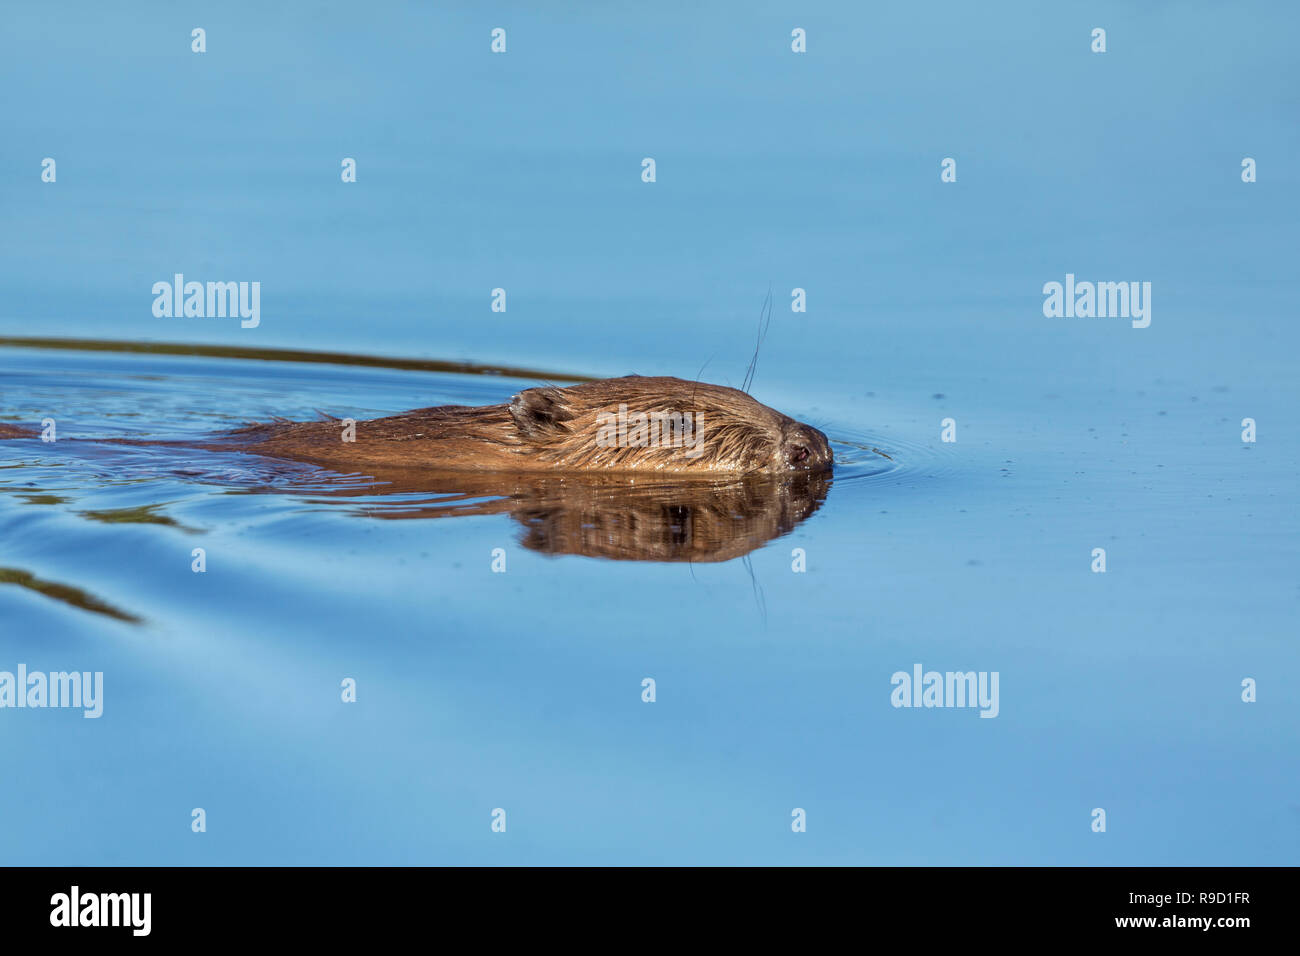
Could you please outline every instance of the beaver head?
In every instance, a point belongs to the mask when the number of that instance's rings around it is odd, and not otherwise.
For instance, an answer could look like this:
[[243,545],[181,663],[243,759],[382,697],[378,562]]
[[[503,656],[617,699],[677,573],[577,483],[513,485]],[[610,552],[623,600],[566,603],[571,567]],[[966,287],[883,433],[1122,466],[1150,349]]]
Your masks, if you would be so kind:
[[605,471],[651,471],[669,473],[781,474],[830,471],[834,454],[822,431],[784,415],[737,389],[666,377],[625,376],[563,388],[545,387],[527,389],[513,396],[507,407],[517,433],[518,450],[560,468]]

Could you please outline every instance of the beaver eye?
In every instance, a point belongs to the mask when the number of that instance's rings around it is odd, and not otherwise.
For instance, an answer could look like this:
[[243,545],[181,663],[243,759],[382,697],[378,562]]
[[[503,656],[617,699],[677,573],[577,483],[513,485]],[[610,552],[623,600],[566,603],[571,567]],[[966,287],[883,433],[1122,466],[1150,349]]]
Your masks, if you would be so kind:
[[799,445],[792,448],[790,459],[791,463],[795,464],[803,462],[809,457],[810,453],[809,449],[805,446]]

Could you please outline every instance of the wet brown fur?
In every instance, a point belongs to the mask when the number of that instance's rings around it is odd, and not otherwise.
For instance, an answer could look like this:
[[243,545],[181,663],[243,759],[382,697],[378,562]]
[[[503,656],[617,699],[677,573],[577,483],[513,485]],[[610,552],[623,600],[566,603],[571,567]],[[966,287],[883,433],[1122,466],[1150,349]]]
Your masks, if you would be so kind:
[[[248,426],[203,444],[271,457],[310,462],[353,471],[387,467],[414,467],[450,471],[574,472],[739,475],[828,471],[832,464],[832,452],[824,434],[766,406],[738,389],[665,377],[626,376],[561,388],[548,386],[524,390],[503,404],[478,407],[443,405],[355,423],[355,441],[344,442],[342,421],[278,422]],[[602,413],[615,416],[622,403],[630,416],[639,413],[692,414],[702,455],[693,459],[683,447],[603,447],[598,441]]]

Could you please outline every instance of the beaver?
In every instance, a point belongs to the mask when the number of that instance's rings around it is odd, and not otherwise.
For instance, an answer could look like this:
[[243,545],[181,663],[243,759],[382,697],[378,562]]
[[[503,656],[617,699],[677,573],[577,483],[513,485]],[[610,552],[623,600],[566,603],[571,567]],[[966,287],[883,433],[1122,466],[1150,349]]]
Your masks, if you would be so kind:
[[[834,454],[823,432],[770,408],[739,389],[673,378],[630,375],[564,387],[546,386],[524,389],[504,403],[486,406],[436,406],[360,422],[330,418],[308,422],[278,420],[192,440],[100,439],[115,444],[206,448],[305,462],[351,472],[413,467],[433,471],[591,473],[693,476],[779,475],[831,471]],[[32,428],[2,426],[0,438],[36,437]]]
[[742,390],[673,378],[630,375],[564,387],[546,386],[524,389],[505,403],[487,406],[437,406],[351,424],[339,419],[309,422],[280,421],[246,426],[196,445],[357,471],[396,467],[448,471],[618,473],[715,476],[774,475],[831,471],[834,454],[824,433],[758,402]]
[[[430,407],[367,421],[276,421],[179,441],[117,438],[84,440],[101,449],[151,447],[228,451],[322,466],[337,472],[369,475],[374,481],[363,487],[321,488],[310,478],[313,495],[357,496],[365,515],[381,518],[420,518],[505,513],[523,525],[522,545],[542,553],[653,561],[726,561],[789,532],[820,507],[830,485],[834,455],[824,433],[764,405],[742,390],[666,377],[627,376],[564,387],[529,387],[498,405]],[[366,496],[394,492],[430,496],[410,499],[404,507],[366,508]],[[37,438],[37,429],[0,423],[0,438]],[[263,490],[285,491],[277,480]],[[195,474],[186,456],[186,475]]]

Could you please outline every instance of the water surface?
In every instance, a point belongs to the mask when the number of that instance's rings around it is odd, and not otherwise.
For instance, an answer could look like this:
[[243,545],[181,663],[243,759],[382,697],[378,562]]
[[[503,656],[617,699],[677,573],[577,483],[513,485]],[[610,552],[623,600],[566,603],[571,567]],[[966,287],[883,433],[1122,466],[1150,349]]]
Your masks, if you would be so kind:
[[[719,563],[613,560],[529,549],[517,519],[351,475],[245,455],[76,441],[93,436],[189,437],[273,414],[375,416],[432,403],[497,401],[524,383],[506,378],[218,359],[10,349],[0,352],[7,418],[33,422],[57,409],[59,442],[6,441],[0,502],[7,579],[0,579],[6,656],[36,669],[105,671],[105,717],[92,721],[68,711],[8,711],[5,758],[27,769],[5,798],[42,838],[6,831],[6,858],[16,862],[738,862],[1220,861],[1287,858],[1294,825],[1292,705],[1274,700],[1274,677],[1296,664],[1286,627],[1294,604],[1294,516],[1273,483],[1289,465],[1267,449],[1214,440],[1158,442],[1169,414],[1111,426],[1093,409],[1052,408],[1052,429],[993,417],[947,446],[930,427],[947,400],[929,396],[887,429],[860,428],[875,400],[863,397],[842,423],[820,417],[844,463],[819,507],[787,533]],[[889,676],[913,666],[1000,671],[1000,715],[891,708]],[[1183,398],[1168,391],[1153,403],[1175,409],[1180,430],[1230,431],[1228,392]],[[1099,804],[1126,822],[1119,850],[1090,840],[1086,813]],[[1261,674],[1269,697],[1251,708],[1237,700],[1239,679]],[[817,824],[796,843],[783,821],[797,805]],[[508,841],[490,842],[489,811],[509,809]],[[188,832],[192,806],[209,812],[206,839]],[[1109,550],[1107,574],[1089,572],[1091,547]],[[342,678],[358,680],[358,703],[339,702]],[[657,680],[657,702],[640,701],[642,678]],[[193,548],[206,550],[207,572],[191,572]],[[795,547],[805,552],[808,572],[791,572]],[[505,552],[506,573],[492,572],[494,549]]]
[[[218,8],[12,7],[0,36],[7,113],[0,162],[0,335],[397,357],[405,368],[0,347],[0,422],[57,421],[59,443],[0,442],[0,668],[103,670],[105,712],[0,711],[0,862],[27,863],[861,863],[1294,864],[1300,854],[1300,651],[1298,281],[1295,8],[1248,1],[1217,17],[1182,4],[827,5],[671,3],[564,10],[530,4],[319,5],[311,15],[235,0]],[[771,522],[718,560],[681,560],[679,521],[657,561],[597,550],[576,529],[628,517],[546,498],[545,521],[487,489],[475,496],[227,455],[74,441],[94,437],[188,438],[270,416],[363,418],[443,402],[496,402],[539,378],[458,374],[456,363],[578,375],[667,374],[739,385],[768,290],[777,304],[755,375],[754,397],[830,433],[842,464],[816,507]],[[151,286],[180,272],[199,281],[261,281],[261,323],[153,316]],[[1000,711],[892,708],[890,677],[915,666],[1000,673]],[[1152,282],[1152,323],[1044,317],[1042,287],[1065,278]],[[488,52],[493,26],[509,29],[509,53]],[[808,30],[808,54],[789,52],[792,27]],[[208,29],[208,53],[190,53],[192,27]],[[1109,52],[1089,51],[1093,27],[1108,29]],[[41,158],[58,159],[57,183],[40,181]],[[357,183],[339,181],[342,158],[357,159]],[[190,832],[192,808],[207,809],[208,832]],[[358,703],[340,703],[343,678],[356,678]],[[1258,182],[1240,181],[1243,156],[1258,161]],[[942,158],[957,160],[957,182],[939,181]],[[794,807],[808,811],[807,833],[790,832]],[[495,807],[508,810],[508,832],[489,829]],[[658,160],[655,184],[640,181],[644,157]]]

